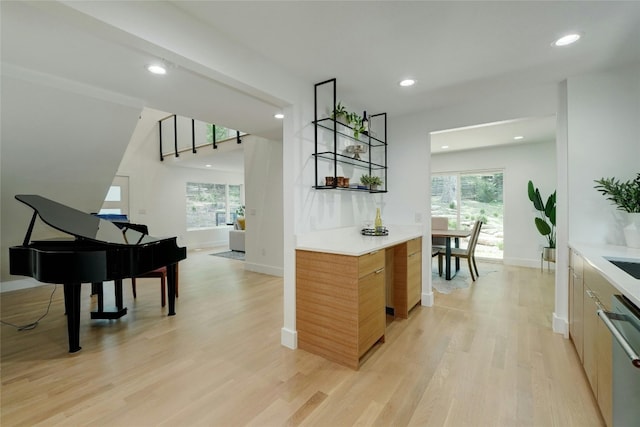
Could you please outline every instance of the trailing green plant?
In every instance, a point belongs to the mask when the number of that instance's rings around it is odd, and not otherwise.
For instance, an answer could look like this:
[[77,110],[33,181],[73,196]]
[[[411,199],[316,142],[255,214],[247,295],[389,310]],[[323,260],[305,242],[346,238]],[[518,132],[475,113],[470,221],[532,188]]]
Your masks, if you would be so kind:
[[367,174],[360,176],[360,181],[363,185],[370,186],[377,186],[382,185],[383,181],[380,177],[376,176],[366,175]]
[[235,212],[237,217],[244,217],[245,215],[245,207],[246,206],[242,205],[241,206],[237,208]]
[[349,125],[353,130],[354,138],[358,138],[360,134],[366,130],[363,125],[362,121],[363,121],[362,117],[356,113],[351,112],[347,114],[347,118]]
[[616,205],[617,209],[630,213],[640,213],[640,173],[637,173],[636,179],[622,182],[614,178],[603,178],[593,181],[598,184],[593,188],[602,193],[605,197]]
[[348,117],[350,113],[347,111],[345,106],[341,104],[341,100],[336,104],[335,108],[332,113],[331,118],[335,120],[341,117],[344,117],[348,119]]
[[360,134],[366,130],[363,125],[363,118],[355,112],[349,112],[343,104],[339,101],[336,105],[334,109],[331,114],[331,118],[335,120],[343,119],[346,125],[352,128],[353,132],[354,138],[358,138]]
[[546,203],[544,203],[538,188],[535,188],[531,180],[528,183],[528,196],[537,211],[539,216],[534,219],[536,227],[542,236],[544,236],[547,240],[549,248],[556,248],[556,234],[555,230],[556,222],[556,191],[553,192],[547,199]]

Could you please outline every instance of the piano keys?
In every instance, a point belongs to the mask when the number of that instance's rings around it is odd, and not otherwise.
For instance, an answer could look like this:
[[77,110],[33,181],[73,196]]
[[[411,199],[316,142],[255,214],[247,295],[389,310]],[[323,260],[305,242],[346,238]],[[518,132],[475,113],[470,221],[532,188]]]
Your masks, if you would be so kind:
[[[34,212],[22,245],[10,247],[10,274],[29,276],[43,283],[63,283],[69,345],[69,353],[81,350],[79,339],[81,284],[114,281],[121,290],[122,279],[134,277],[164,266],[167,270],[168,316],[175,316],[176,264],[186,258],[186,248],[177,246],[176,237],[156,238],[127,226],[119,227],[113,223],[37,195],[15,195],[16,199],[32,208]],[[70,239],[30,240],[37,217],[51,227],[70,235]],[[126,313],[126,308],[118,307],[119,311],[110,318],[116,318]]]

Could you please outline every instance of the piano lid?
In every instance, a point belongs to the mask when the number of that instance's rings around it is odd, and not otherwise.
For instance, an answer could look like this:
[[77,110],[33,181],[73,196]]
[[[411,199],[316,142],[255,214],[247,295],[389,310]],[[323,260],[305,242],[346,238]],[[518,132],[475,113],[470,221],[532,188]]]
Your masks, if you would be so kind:
[[[50,226],[58,230],[72,235],[76,237],[99,242],[126,245],[137,245],[154,242],[161,240],[128,228],[121,229],[111,222],[61,204],[38,195],[15,195],[16,199],[33,208],[43,221]],[[25,239],[25,246],[30,238],[31,231],[33,224],[33,219]]]

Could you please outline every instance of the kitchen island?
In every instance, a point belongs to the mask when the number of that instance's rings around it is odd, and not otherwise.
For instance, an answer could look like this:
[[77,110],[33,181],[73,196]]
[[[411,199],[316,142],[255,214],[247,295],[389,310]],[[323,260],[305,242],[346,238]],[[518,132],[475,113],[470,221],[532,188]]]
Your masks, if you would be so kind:
[[631,367],[631,363],[623,357],[614,365],[614,352],[616,348],[610,332],[598,313],[603,310],[610,312],[614,310],[616,295],[622,295],[636,307],[640,307],[640,280],[635,278],[613,264],[608,260],[640,260],[640,249],[636,249],[618,246],[586,244],[571,242],[570,246],[569,279],[569,333],[605,423],[609,427],[615,424],[616,405],[618,405],[617,412],[620,416],[620,407],[625,408],[625,403],[620,401],[621,393],[617,392],[617,404],[614,400],[616,395],[614,378],[631,377],[637,378],[638,374],[635,368],[628,368],[629,372],[614,374],[615,370],[624,370],[625,366]]
[[422,284],[422,230],[420,226],[388,226],[389,236],[363,236],[358,227],[353,227],[319,231],[298,236],[296,248],[296,327],[298,335],[298,347],[354,369],[358,369],[363,357],[376,343],[384,342],[387,312],[406,319],[410,310],[420,303]]

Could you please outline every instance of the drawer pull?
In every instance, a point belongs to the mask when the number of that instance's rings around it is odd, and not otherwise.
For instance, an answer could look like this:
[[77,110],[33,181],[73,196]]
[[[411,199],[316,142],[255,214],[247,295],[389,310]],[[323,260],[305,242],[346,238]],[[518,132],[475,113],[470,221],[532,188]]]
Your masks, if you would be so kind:
[[375,270],[375,274],[379,274],[384,271],[384,268],[382,268],[376,271]]

